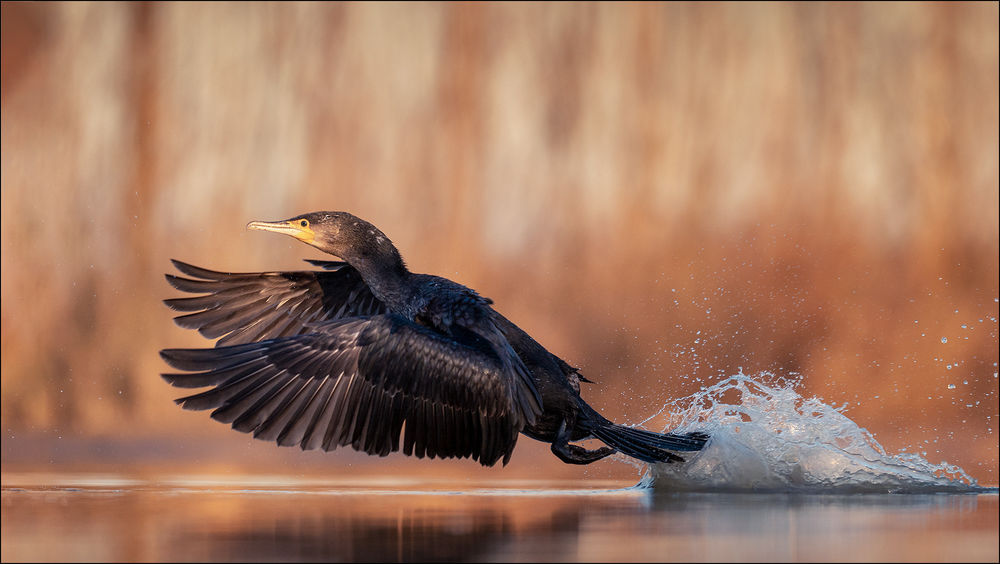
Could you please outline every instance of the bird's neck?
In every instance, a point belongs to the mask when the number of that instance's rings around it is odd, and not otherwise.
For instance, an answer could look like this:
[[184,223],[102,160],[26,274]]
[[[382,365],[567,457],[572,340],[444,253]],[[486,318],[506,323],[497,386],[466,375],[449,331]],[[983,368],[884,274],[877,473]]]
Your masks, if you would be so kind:
[[359,273],[374,295],[392,309],[396,309],[395,305],[404,302],[408,297],[410,273],[397,250],[393,248],[390,250],[352,258],[354,259],[348,261]]

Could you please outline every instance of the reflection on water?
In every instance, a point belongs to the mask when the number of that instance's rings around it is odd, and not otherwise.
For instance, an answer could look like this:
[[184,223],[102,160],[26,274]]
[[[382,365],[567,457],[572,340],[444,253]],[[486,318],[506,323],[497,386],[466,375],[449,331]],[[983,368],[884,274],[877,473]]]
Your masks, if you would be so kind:
[[43,560],[316,561],[539,561],[626,560],[653,561],[718,560],[997,560],[997,495],[846,495],[834,496],[668,493],[633,488],[589,489],[586,483],[501,484],[490,489],[478,484],[455,490],[454,484],[396,483],[389,488],[371,484],[245,483],[234,488],[200,480],[73,480],[61,477],[46,484],[32,476],[4,475],[2,506],[2,560],[7,561]]
[[502,511],[489,508],[449,512],[418,507],[399,507],[393,511],[373,510],[363,498],[351,498],[346,504],[340,499],[329,507],[300,514],[296,512],[270,516],[256,515],[235,526],[231,523],[180,528],[176,532],[177,544],[186,548],[174,555],[183,560],[250,560],[373,561],[377,562],[442,560],[462,561],[480,558],[512,534],[511,522]]

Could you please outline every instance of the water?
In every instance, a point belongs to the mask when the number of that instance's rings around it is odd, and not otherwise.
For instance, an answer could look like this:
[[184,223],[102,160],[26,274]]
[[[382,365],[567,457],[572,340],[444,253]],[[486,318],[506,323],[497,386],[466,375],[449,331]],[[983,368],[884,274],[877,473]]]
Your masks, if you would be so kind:
[[798,381],[763,376],[755,378],[741,373],[720,382],[690,397],[672,402],[663,408],[676,419],[669,426],[681,430],[703,429],[712,436],[710,443],[699,453],[687,456],[686,464],[659,464],[649,467],[642,481],[643,485],[672,491],[840,493],[876,492],[887,493],[967,493],[988,491],[962,469],[944,462],[935,465],[915,454],[889,455],[871,434],[837,409],[816,398],[805,399],[795,391]]
[[640,484],[617,481],[495,481],[484,483],[450,479],[417,479],[357,474],[337,479],[256,475],[149,474],[124,468],[114,474],[3,473],[1,558],[5,561],[343,561],[996,561],[998,557],[998,490],[982,487],[962,469],[945,463],[935,465],[915,455],[887,453],[868,432],[831,405],[797,395],[795,382],[739,374],[665,407],[672,428],[707,430],[713,437],[703,452],[688,454],[686,464],[643,466]]
[[349,481],[310,480],[270,476],[245,477],[163,476],[150,479],[122,476],[7,474],[2,481],[2,561],[331,561],[343,562],[460,561],[996,561],[998,543],[998,498],[996,494],[737,494],[674,492],[593,482],[507,482],[480,484],[357,478]]

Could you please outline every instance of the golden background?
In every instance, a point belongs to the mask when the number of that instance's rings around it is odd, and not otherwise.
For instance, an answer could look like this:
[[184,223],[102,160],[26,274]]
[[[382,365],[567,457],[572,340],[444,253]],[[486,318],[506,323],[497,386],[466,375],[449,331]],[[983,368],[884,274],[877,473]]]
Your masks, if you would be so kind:
[[239,472],[410,473],[457,476],[631,477],[635,469],[607,461],[585,468],[563,465],[542,444],[523,437],[508,468],[481,469],[475,462],[366,457],[349,450],[309,454],[260,442],[171,403],[181,392],[160,380],[159,348],[210,345],[194,332],[177,329],[161,299],[176,296],[163,279],[171,257],[227,272],[298,269],[321,254],[290,239],[244,230],[249,220],[276,220],[315,210],[347,210],[373,222],[392,238],[413,270],[447,276],[495,299],[497,308],[594,381],[583,396],[606,416],[623,423],[642,422],[665,404],[735,372],[802,375],[801,393],[840,406],[892,453],[904,448],[959,465],[982,482],[996,483],[998,395],[998,3],[778,4],[77,3],[4,3],[2,7],[2,449],[4,469],[184,469]]

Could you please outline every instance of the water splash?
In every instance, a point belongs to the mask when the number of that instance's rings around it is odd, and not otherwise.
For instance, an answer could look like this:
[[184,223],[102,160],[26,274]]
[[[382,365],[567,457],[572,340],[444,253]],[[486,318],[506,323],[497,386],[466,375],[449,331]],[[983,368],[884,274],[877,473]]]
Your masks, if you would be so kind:
[[639,486],[678,491],[753,491],[832,493],[875,492],[898,493],[971,492],[992,491],[982,487],[961,468],[945,463],[935,465],[914,454],[889,455],[867,430],[860,427],[838,409],[815,398],[806,399],[795,392],[798,380],[779,380],[774,383],[765,383],[741,372],[698,393],[664,406],[679,418],[679,424],[671,425],[677,431],[704,430],[713,437],[704,450],[694,455],[686,453],[687,462],[679,464],[657,464],[649,466]]

